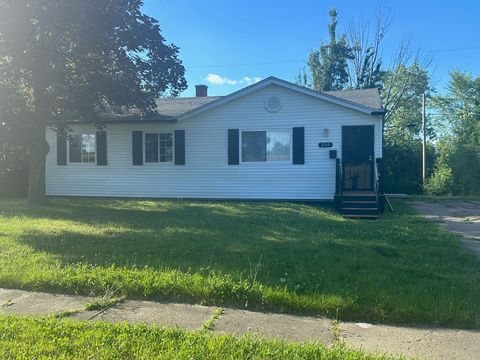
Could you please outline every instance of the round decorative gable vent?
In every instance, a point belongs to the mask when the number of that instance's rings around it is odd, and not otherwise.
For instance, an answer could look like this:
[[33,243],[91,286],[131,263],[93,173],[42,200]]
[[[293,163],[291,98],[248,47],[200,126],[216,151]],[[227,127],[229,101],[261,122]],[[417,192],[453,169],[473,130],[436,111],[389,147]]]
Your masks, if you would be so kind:
[[282,108],[282,104],[281,99],[275,96],[271,96],[265,100],[265,106],[266,110],[272,113],[274,113],[278,112]]

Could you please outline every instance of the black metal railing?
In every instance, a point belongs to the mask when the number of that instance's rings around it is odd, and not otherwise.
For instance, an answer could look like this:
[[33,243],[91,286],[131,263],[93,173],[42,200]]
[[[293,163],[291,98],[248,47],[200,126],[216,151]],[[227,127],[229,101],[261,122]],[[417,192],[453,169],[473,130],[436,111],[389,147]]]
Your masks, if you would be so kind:
[[384,186],[384,166],[383,159],[381,158],[377,158],[375,163],[376,179],[376,191],[377,203],[380,211],[383,212],[384,208],[385,201]]
[[343,191],[343,176],[342,165],[340,159],[336,159],[336,182],[335,193],[338,195],[342,195]]

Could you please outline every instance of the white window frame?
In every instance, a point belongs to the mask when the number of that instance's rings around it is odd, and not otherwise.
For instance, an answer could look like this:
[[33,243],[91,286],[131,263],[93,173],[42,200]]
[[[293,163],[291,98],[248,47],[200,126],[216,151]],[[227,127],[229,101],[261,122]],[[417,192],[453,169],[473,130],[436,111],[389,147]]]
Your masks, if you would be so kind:
[[[97,137],[95,132],[75,132],[69,135],[69,137],[67,143],[67,156],[68,164],[85,166],[92,165],[96,165],[97,159]],[[94,148],[94,160],[92,161],[83,161],[82,154],[82,149],[80,149],[80,161],[70,161],[70,153],[71,141],[70,137],[77,136],[82,136],[86,135],[93,136],[94,142],[93,146]]]
[[[240,164],[292,164],[293,154],[293,134],[292,129],[280,128],[272,128],[264,129],[266,128],[257,129],[253,129],[247,128],[245,129],[240,129],[239,140],[239,150]],[[262,132],[262,131],[266,132],[268,137],[268,132],[282,132],[289,133],[290,139],[289,160],[268,160],[266,155],[266,161],[243,161],[243,145],[242,141],[243,137],[243,132]]]
[[[173,165],[175,162],[175,139],[174,132],[172,131],[155,131],[151,130],[153,131],[144,131],[143,138],[143,164],[147,166],[164,166]],[[160,139],[159,135],[162,134],[170,134],[172,137],[172,159],[171,161],[161,162],[160,159]],[[158,138],[158,161],[156,162],[148,162],[146,161],[147,157],[146,146],[146,138],[147,134],[157,134]]]

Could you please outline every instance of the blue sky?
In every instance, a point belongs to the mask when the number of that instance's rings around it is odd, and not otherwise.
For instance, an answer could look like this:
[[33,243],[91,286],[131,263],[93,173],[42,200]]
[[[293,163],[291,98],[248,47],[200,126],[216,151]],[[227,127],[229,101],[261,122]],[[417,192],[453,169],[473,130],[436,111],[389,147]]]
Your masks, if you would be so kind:
[[[258,0],[229,1],[211,0],[145,0],[144,11],[159,20],[165,39],[180,47],[180,56],[184,63],[189,87],[182,96],[194,96],[194,85],[203,83],[209,85],[209,95],[224,95],[241,88],[257,80],[271,75],[292,81],[302,66],[310,49],[317,48],[322,40],[327,40],[328,10],[335,6],[339,13],[339,31],[345,30],[351,20],[372,20],[380,2],[365,0],[357,1],[318,1],[300,0],[292,1]],[[419,0],[385,1],[381,2],[384,9],[390,9],[393,19],[385,41],[383,50],[386,63],[397,47],[402,36],[410,35],[414,47],[420,47],[434,57],[431,69],[437,89],[443,91],[448,81],[449,70],[458,69],[479,77],[480,73],[480,23],[478,19],[480,12],[480,1],[469,0],[447,1],[423,1]]]

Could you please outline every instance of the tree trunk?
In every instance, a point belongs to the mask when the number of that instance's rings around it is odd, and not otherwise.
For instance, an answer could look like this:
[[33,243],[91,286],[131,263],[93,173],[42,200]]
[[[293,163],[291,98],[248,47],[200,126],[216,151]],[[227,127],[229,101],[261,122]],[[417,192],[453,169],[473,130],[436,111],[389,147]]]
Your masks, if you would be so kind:
[[35,109],[35,114],[32,120],[30,129],[31,131],[27,148],[29,157],[29,181],[28,202],[32,205],[41,205],[47,203],[46,190],[46,157],[49,151],[49,146],[45,138],[48,121],[51,117],[49,103],[48,89],[51,84],[52,69],[50,65],[50,53],[47,46],[48,34],[43,26],[43,22],[39,18],[38,25],[37,42],[32,60],[32,91]]
[[35,126],[31,135],[31,141],[28,147],[29,159],[29,172],[28,201],[30,205],[41,205],[47,203],[46,190],[46,183],[45,179],[46,171],[46,158],[49,151],[49,146],[45,138],[46,126]]

